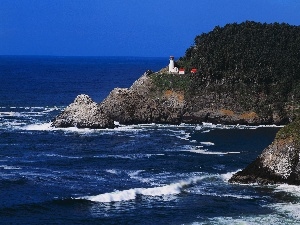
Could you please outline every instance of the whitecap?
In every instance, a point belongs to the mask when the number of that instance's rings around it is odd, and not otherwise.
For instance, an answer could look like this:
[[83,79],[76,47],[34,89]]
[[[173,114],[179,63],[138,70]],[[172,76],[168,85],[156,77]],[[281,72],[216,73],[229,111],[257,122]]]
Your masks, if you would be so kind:
[[119,174],[119,172],[117,170],[113,169],[109,169],[105,170],[107,173],[114,174]]
[[51,122],[47,123],[42,123],[32,124],[19,128],[22,129],[30,131],[43,131],[54,130],[53,126],[52,128],[51,126]]
[[200,142],[200,144],[208,146],[216,145],[214,143],[210,142]]
[[136,171],[128,171],[127,173],[130,178],[141,182],[143,183],[152,184],[150,185],[155,185],[158,183],[154,182],[153,183],[153,178],[146,177],[142,177],[140,174],[146,170],[138,170]]
[[2,168],[6,170],[18,170],[22,168],[18,167],[5,165],[0,165],[0,168]]
[[240,154],[240,152],[224,152],[214,151],[210,151],[207,149],[193,149],[189,150],[183,150],[181,151],[195,153],[199,154],[212,155],[220,155],[235,154]]
[[229,172],[225,174],[222,174],[220,175],[221,179],[225,181],[225,182],[229,182],[227,181],[236,173],[242,170],[238,170],[234,172]]
[[157,187],[145,188],[134,188],[126,190],[120,191],[116,191],[102,194],[94,196],[88,196],[80,198],[80,199],[84,199],[97,202],[113,202],[126,201],[135,199],[138,195],[149,196],[157,196],[172,195],[176,195],[181,193],[183,189],[190,185],[194,184],[200,181],[206,177],[195,177],[186,181],[181,181],[179,182]]

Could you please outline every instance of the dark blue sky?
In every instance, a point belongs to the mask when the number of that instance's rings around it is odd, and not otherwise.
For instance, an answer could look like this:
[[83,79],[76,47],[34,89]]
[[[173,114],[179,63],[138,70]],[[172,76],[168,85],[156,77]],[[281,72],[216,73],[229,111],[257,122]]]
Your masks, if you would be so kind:
[[170,56],[168,55],[182,56],[187,48],[192,45],[196,35],[211,31],[216,25],[223,26],[228,23],[250,20],[261,22],[284,22],[294,25],[300,25],[300,0],[295,0],[0,0],[0,55],[47,55],[70,56]]

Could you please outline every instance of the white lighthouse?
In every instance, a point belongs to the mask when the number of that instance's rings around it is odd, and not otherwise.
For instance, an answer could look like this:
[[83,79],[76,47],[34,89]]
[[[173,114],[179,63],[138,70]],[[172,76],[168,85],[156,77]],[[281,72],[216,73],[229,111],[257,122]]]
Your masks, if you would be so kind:
[[174,59],[174,56],[170,56],[169,71],[169,73],[178,73],[178,69],[179,68],[175,67]]
[[170,56],[169,70],[169,73],[173,72],[174,68],[174,56]]

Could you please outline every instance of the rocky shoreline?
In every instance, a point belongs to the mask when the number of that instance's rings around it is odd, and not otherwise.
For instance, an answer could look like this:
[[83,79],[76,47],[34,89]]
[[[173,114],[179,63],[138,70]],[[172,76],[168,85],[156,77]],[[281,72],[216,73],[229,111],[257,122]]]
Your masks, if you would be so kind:
[[[257,113],[253,112],[248,112],[234,113],[232,109],[205,107],[197,111],[199,105],[195,104],[194,107],[190,107],[192,103],[186,100],[184,92],[168,90],[162,92],[156,89],[149,75],[144,74],[129,88],[116,88],[110,92],[106,99],[97,105],[89,96],[83,94],[76,97],[73,103],[68,106],[65,110],[52,121],[52,126],[57,127],[71,127],[101,129],[114,127],[114,120],[123,124],[154,123],[166,123],[170,124],[211,122],[215,123],[230,124],[238,124],[255,125],[268,124],[267,121],[259,117]],[[277,137],[271,145],[266,148],[258,158],[243,170],[233,175],[229,182],[234,183],[248,183],[271,184],[277,183],[300,184],[299,144],[295,139],[297,132],[295,128],[291,133],[289,128],[295,123],[292,123],[281,130],[281,135],[277,135]],[[275,120],[269,120],[271,123]],[[229,98],[229,102],[233,101]],[[282,135],[286,133],[290,135]]]
[[172,89],[162,90],[155,85],[151,76],[145,73],[129,88],[116,88],[111,91],[107,98],[98,104],[92,101],[90,97],[86,95],[79,95],[72,104],[67,107],[62,113],[53,120],[52,126],[57,127],[66,127],[71,126],[97,129],[113,127],[113,120],[123,124],[155,123],[166,124],[178,124],[182,123],[197,124],[204,122],[226,124],[261,125],[273,124],[280,125],[285,124],[288,119],[285,117],[280,117],[275,111],[263,116],[253,110],[245,111],[241,105],[228,93],[224,92],[222,97],[218,94],[204,89],[203,92],[192,96],[187,94],[185,90],[176,90]]
[[243,170],[237,173],[229,181],[233,183],[258,183],[262,184],[279,183],[300,184],[299,143],[300,117],[300,75],[299,52],[300,46],[298,38],[300,33],[300,27],[292,26],[285,24],[263,24],[247,21],[240,24],[229,24],[222,28],[218,27],[207,34],[196,36],[194,45],[187,49],[186,54],[177,61],[179,68],[186,68],[188,72],[192,68],[197,68],[197,74],[174,74],[169,70],[163,69],[157,73],[147,72],[142,76],[129,88],[116,88],[100,103],[94,103],[89,96],[81,95],[51,122],[53,127],[71,127],[101,129],[114,127],[114,121],[124,124],[155,123],[166,124],[178,124],[182,123],[197,124],[204,122],[219,124],[268,125],[288,125],[279,131],[273,143],[263,151],[259,157]]

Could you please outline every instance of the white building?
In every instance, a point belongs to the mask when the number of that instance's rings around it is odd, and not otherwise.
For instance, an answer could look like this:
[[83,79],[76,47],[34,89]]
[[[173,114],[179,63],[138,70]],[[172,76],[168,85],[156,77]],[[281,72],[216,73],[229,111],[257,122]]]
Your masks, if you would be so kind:
[[170,56],[169,71],[169,73],[178,73],[178,69],[179,68],[175,67],[174,59],[174,56]]

